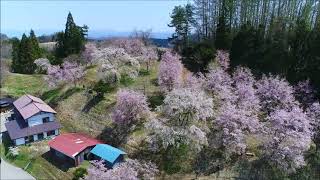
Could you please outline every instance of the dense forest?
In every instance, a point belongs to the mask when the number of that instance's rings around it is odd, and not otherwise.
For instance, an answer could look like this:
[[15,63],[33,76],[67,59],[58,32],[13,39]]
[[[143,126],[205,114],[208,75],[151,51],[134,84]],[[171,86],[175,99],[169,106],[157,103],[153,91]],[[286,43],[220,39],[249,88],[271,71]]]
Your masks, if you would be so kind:
[[287,78],[291,83],[295,83],[299,81],[309,79],[315,87],[319,90],[320,86],[320,50],[320,4],[318,0],[307,0],[303,1],[297,0],[196,0],[190,4],[175,7],[171,15],[172,20],[169,26],[175,27],[175,33],[171,40],[175,45],[175,49],[179,51],[182,55],[184,64],[193,72],[205,71],[209,62],[209,58],[213,59],[214,53],[214,49],[222,49],[230,51],[231,65],[234,69],[237,65],[242,65],[251,68],[256,76],[260,76],[263,73],[268,73],[277,74]]

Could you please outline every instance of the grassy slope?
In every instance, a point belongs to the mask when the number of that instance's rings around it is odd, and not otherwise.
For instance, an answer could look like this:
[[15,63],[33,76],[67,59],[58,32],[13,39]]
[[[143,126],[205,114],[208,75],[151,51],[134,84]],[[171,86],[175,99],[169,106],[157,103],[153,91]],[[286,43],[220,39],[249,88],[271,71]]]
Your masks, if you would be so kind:
[[4,80],[1,90],[1,96],[10,95],[8,96],[19,97],[27,93],[35,95],[39,95],[46,91],[48,88],[43,78],[43,75],[29,75],[13,73],[9,73],[7,77]]
[[[2,95],[9,95],[17,97],[27,93],[39,96],[47,102],[53,104],[55,109],[57,112],[57,118],[62,124],[61,132],[81,132],[96,136],[100,134],[103,129],[111,124],[111,119],[110,114],[116,102],[116,91],[111,93],[105,94],[104,99],[91,108],[88,112],[84,112],[83,109],[90,100],[85,94],[85,92],[81,85],[76,88],[67,86],[57,89],[50,90],[43,79],[43,75],[26,75],[10,73],[4,83],[1,89]],[[23,169],[29,162],[31,162],[26,170],[31,174],[38,179],[72,179],[72,173],[76,168],[72,168],[65,172],[56,167],[42,155],[48,150],[47,141],[42,141],[40,142],[34,143],[30,146],[20,146],[20,155],[13,159],[6,158],[8,161]],[[159,63],[158,62],[152,67],[149,75],[140,76],[131,84],[127,86],[120,85],[120,88],[127,88],[136,90],[146,94],[148,96],[156,95],[159,90],[154,82],[157,76],[157,71]],[[137,145],[137,141],[144,137],[144,130],[140,129],[132,134],[127,146],[123,147],[128,152],[130,152],[130,145]],[[91,84],[96,82],[96,67],[92,67],[87,70],[85,78],[82,84],[86,85]],[[194,174],[178,174],[169,176],[161,176],[166,179],[191,179],[195,177]],[[220,179],[211,175],[210,177],[203,177],[200,179]],[[4,155],[4,147],[2,144],[0,148],[2,158]],[[86,162],[80,166],[87,167],[90,163]],[[227,171],[226,174],[220,175],[217,177],[226,177]]]

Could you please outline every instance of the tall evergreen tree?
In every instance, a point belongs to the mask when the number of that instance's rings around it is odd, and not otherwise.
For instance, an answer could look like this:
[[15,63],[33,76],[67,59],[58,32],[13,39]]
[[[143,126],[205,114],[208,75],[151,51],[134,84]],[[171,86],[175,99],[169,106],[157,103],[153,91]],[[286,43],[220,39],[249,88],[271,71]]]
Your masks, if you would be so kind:
[[244,25],[243,24],[240,30],[234,38],[232,42],[232,45],[230,55],[231,62],[231,67],[234,68],[239,65],[244,65],[250,67],[253,65],[252,61],[254,52],[255,50],[255,31],[253,27],[248,23]]
[[13,72],[19,72],[21,67],[19,61],[19,50],[20,40],[16,38],[15,38],[11,40],[12,46],[12,63],[11,68]]
[[19,58],[18,69],[15,71],[19,73],[29,74],[33,73],[33,66],[34,66],[31,58],[32,52],[32,44],[29,38],[24,34],[23,33],[19,46],[18,56]]
[[35,60],[36,59],[40,58],[41,56],[41,48],[40,48],[38,40],[33,30],[31,29],[29,38],[31,45],[32,49],[30,50],[31,52],[31,59]]
[[54,65],[58,65],[63,63],[62,58],[67,56],[67,54],[65,50],[65,41],[66,43],[64,32],[62,31],[63,32],[58,32],[56,35],[56,41],[55,54],[55,58],[49,62]]
[[224,16],[220,16],[216,31],[215,42],[215,47],[218,49],[229,50],[231,45],[231,35],[230,30],[226,22],[226,20]]
[[12,71],[17,73],[30,74],[34,73],[36,66],[33,61],[41,57],[41,50],[39,46],[37,38],[33,30],[30,31],[30,35],[28,38],[25,33],[22,36],[21,41],[17,40],[18,39],[13,40],[13,44],[12,59],[13,59],[12,66]]
[[293,31],[290,35],[289,41],[290,59],[288,72],[287,76],[289,80],[293,82],[307,79],[307,74],[304,73],[306,63],[310,57],[310,47],[309,49],[310,41],[310,36],[311,30],[306,19],[300,18],[297,21],[296,26]]
[[[310,50],[309,56],[310,56],[306,63],[305,73],[307,77],[311,79],[311,81],[316,87],[318,91],[318,95],[320,96],[320,13],[319,15],[317,24],[314,28],[311,35],[310,36],[310,42],[309,46]],[[320,10],[320,6],[319,4],[319,8]]]
[[280,74],[284,76],[287,74],[289,66],[289,60],[288,43],[284,26],[281,21],[277,21],[273,24],[270,35],[269,35],[266,40],[266,51],[263,60],[263,68],[262,72],[267,73]]
[[61,64],[62,60],[61,59],[68,56],[69,55],[74,54],[78,54],[84,49],[85,41],[85,36],[87,36],[88,28],[89,27],[85,25],[82,27],[76,25],[73,19],[71,12],[70,11],[67,17],[67,21],[65,27],[65,31],[57,34],[57,40],[56,49],[55,53],[57,60],[54,61],[55,64]]
[[171,21],[169,25],[167,26],[172,27],[176,28],[175,29],[175,33],[172,36],[171,41],[174,45],[174,49],[178,51],[179,52],[181,52],[184,47],[185,47],[187,39],[188,31],[186,26],[187,22],[186,15],[186,11],[185,7],[181,6],[175,6],[171,15]]
[[251,68],[254,74],[259,75],[262,71],[263,73],[263,59],[265,55],[265,45],[264,28],[261,24],[258,29],[255,29],[248,21],[246,25],[242,25],[241,29],[234,38],[232,42],[232,45],[230,55],[230,64],[233,69],[237,66],[242,65]]

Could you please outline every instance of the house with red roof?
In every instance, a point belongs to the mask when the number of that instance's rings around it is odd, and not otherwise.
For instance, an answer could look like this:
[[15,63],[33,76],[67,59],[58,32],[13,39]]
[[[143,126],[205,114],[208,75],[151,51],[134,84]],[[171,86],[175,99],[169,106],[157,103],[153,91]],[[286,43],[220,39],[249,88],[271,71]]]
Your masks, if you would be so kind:
[[6,128],[11,139],[15,145],[20,145],[35,141],[41,140],[51,136],[55,136],[59,134],[59,130],[61,126],[60,123],[55,120],[55,116],[56,112],[52,108],[39,98],[27,94],[21,97],[12,103],[14,107],[14,112],[9,121],[5,123]]
[[90,137],[84,134],[78,133],[66,133],[55,137],[51,140],[48,143],[50,147],[50,152],[55,156],[75,166],[77,166],[81,164],[84,160],[88,160],[90,152],[97,144],[101,144],[102,142],[96,139]]

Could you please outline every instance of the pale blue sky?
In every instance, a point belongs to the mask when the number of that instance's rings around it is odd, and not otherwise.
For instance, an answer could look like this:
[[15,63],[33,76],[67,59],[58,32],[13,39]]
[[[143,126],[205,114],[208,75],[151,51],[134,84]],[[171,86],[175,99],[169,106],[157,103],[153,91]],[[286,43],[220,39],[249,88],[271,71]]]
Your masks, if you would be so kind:
[[5,1],[1,0],[1,32],[9,35],[10,36],[19,36],[24,32],[29,32],[31,28],[34,29],[37,35],[52,33],[54,32],[63,30],[68,12],[71,11],[75,22],[79,25],[85,24],[89,26],[89,33],[94,36],[103,36],[117,32],[130,32],[135,29],[152,29],[153,32],[158,33],[170,33],[174,30],[166,25],[171,21],[169,16],[174,6],[188,3],[187,0],[168,0],[132,1],[128,0],[114,1],[38,1]]

